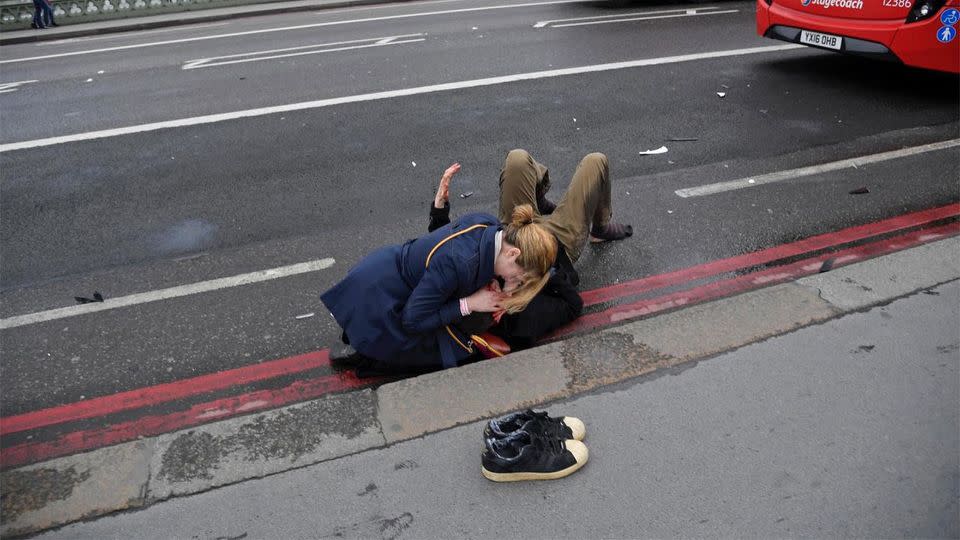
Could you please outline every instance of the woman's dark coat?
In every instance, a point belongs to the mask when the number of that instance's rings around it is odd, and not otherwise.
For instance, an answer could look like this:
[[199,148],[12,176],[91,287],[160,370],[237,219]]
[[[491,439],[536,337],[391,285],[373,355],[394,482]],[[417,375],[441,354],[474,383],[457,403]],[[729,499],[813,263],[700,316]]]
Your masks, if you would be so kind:
[[[582,299],[577,291],[579,277],[562,245],[558,245],[557,257],[549,279],[545,286],[531,301],[523,311],[515,314],[505,314],[496,325],[488,314],[480,313],[471,315],[469,323],[461,326],[471,326],[471,333],[481,333],[487,331],[502,338],[515,350],[520,350],[533,347],[539,339],[551,332],[573,321],[581,315],[583,307]],[[448,202],[443,208],[435,208],[431,202],[428,230],[433,231],[449,223],[450,206]]]
[[[462,318],[458,301],[490,283],[494,276],[495,237],[500,225],[494,216],[480,212],[467,215],[422,237],[398,246],[388,246],[373,252],[352,268],[344,279],[322,295],[321,299],[343,329],[352,347],[362,354],[396,368],[429,369],[454,367],[473,352],[468,337],[454,327]],[[438,247],[444,239],[459,233]]]

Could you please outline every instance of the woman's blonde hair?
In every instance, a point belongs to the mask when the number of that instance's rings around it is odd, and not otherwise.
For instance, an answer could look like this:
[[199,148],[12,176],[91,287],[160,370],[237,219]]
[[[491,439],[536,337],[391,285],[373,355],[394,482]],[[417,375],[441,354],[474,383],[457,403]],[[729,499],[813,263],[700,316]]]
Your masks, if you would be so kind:
[[522,311],[539,291],[544,287],[549,278],[550,270],[556,259],[558,248],[556,238],[542,226],[533,221],[535,214],[532,205],[524,204],[514,208],[511,221],[505,228],[502,239],[506,242],[518,248],[521,252],[516,262],[526,273],[523,285],[513,291],[510,297],[502,303],[508,313],[516,313]]

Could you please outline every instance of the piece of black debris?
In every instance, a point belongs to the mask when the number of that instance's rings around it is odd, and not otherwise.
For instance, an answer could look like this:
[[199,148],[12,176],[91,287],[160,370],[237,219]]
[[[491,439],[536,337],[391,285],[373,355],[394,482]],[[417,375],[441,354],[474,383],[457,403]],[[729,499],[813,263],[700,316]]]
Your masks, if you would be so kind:
[[866,194],[870,193],[869,189],[866,187],[860,187],[850,191],[849,194],[853,195]]
[[468,192],[462,193],[458,196],[463,199],[467,198],[473,195],[475,193],[471,191]]
[[98,292],[95,291],[93,298],[80,297],[78,296],[74,298],[78,303],[82,304],[98,302],[103,302],[104,300],[103,296]]
[[819,273],[829,272],[833,267],[836,258],[829,258],[822,263],[820,270],[819,268]]
[[666,140],[673,142],[689,142],[698,141],[699,139],[695,137],[673,137]]

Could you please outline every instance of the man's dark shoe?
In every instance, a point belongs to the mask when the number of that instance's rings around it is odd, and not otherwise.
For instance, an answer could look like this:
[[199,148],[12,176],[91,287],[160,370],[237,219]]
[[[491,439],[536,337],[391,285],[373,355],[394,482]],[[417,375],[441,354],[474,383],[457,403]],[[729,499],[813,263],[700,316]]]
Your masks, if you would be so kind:
[[548,215],[553,213],[556,208],[556,204],[549,200],[544,196],[539,196],[537,199],[537,204],[538,210],[541,215]]
[[367,357],[359,353],[351,345],[344,345],[331,348],[329,355],[330,363],[335,367],[346,369],[350,369],[358,367]]
[[592,241],[597,242],[619,240],[632,236],[632,226],[626,224],[610,223],[605,226],[599,227],[595,225],[591,227],[590,235]]
[[585,437],[585,425],[580,419],[568,416],[552,418],[545,412],[536,412],[529,409],[524,411],[509,414],[502,417],[490,420],[484,428],[484,438],[505,438],[518,431],[526,431],[533,434],[546,436],[558,439],[571,439],[582,441]]
[[565,477],[582,467],[588,461],[588,449],[582,442],[575,440],[564,440],[534,435],[521,430],[503,439],[486,439],[482,459],[482,475],[490,480],[500,482],[531,480],[547,480]]

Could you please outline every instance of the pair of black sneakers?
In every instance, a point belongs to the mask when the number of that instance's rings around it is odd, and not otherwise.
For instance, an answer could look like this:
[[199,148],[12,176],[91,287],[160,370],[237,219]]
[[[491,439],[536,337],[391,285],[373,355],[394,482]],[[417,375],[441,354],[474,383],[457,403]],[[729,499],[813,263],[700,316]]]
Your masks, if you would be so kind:
[[547,480],[565,477],[582,467],[588,459],[588,448],[581,442],[585,436],[585,427],[582,421],[573,417],[552,418],[545,412],[526,410],[490,420],[484,428],[484,450],[482,454],[482,475],[490,480],[498,482],[529,480]]

